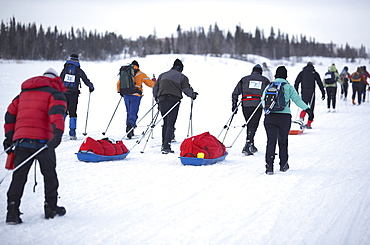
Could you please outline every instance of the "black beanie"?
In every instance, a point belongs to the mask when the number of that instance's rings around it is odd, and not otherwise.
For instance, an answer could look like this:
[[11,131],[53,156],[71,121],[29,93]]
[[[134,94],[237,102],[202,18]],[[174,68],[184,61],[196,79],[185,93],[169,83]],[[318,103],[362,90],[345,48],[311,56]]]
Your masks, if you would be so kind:
[[130,64],[135,65],[138,67],[139,67],[139,65],[137,61],[135,60]]
[[287,71],[285,67],[286,66],[279,66],[276,71],[275,78],[281,78],[286,79],[287,77]]
[[184,68],[183,62],[182,64],[181,60],[177,59],[174,61],[173,69],[174,68],[181,72],[183,71],[183,66]]
[[70,59],[77,60],[78,62],[78,55],[76,54],[71,54],[70,57]]
[[252,70],[252,72],[257,72],[261,74],[262,74],[262,67],[258,64],[254,66]]

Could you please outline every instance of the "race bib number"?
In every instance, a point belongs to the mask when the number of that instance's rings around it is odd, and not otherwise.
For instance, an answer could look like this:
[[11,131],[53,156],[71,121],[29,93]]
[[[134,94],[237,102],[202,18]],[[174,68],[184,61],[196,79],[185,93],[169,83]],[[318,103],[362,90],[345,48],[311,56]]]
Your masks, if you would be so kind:
[[75,75],[66,74],[64,80],[64,82],[73,83],[75,82]]
[[261,81],[251,80],[249,83],[249,88],[257,89],[261,89],[262,87],[262,83]]

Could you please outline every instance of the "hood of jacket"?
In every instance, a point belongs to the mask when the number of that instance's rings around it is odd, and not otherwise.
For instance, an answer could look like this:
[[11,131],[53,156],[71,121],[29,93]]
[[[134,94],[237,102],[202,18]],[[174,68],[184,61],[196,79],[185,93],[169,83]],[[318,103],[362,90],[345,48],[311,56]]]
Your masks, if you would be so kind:
[[60,77],[51,78],[44,76],[38,76],[29,79],[22,83],[21,88],[23,90],[34,89],[44,87],[51,87],[57,90],[62,92],[66,92],[66,89],[60,78]]

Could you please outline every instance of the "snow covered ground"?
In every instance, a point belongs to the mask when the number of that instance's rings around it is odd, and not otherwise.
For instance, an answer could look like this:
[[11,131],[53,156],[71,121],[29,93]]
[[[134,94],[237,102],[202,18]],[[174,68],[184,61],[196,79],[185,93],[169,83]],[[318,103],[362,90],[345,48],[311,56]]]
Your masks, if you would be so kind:
[[[38,167],[36,173],[38,185],[34,194],[34,168],[30,173],[21,206],[23,225],[11,226],[5,224],[6,208],[6,194],[11,178],[10,173],[0,187],[0,230],[1,244],[336,244],[370,244],[370,159],[368,126],[370,119],[370,102],[355,106],[338,98],[337,113],[328,113],[318,90],[313,128],[302,135],[289,137],[290,170],[284,174],[275,169],[276,174],[269,176],[264,173],[264,158],[266,139],[262,118],[255,140],[259,152],[252,156],[245,157],[241,152],[245,142],[244,132],[228,150],[229,154],[223,162],[214,165],[195,167],[182,165],[179,159],[179,146],[187,136],[190,112],[190,98],[183,98],[176,127],[176,138],[178,142],[173,144],[175,154],[165,155],[160,154],[160,138],[161,122],[154,130],[154,136],[144,149],[146,138],[139,144],[135,145],[137,139],[123,141],[131,152],[125,160],[112,162],[88,163],[78,161],[75,155],[84,138],[89,89],[83,85],[78,112],[78,141],[69,141],[67,134],[57,149],[57,169],[60,183],[58,204],[66,207],[67,215],[46,221],[43,217],[43,179]],[[193,117],[194,135],[208,131],[217,137],[231,114],[231,93],[240,78],[251,73],[252,67],[257,63],[267,62],[274,72],[279,65],[286,65],[288,72],[288,80],[292,85],[298,73],[310,60],[322,77],[333,61],[340,72],[345,64],[352,73],[358,65],[368,65],[368,60],[350,64],[344,60],[315,57],[276,61],[272,61],[250,55],[250,63],[226,58],[184,55],[155,55],[144,58],[136,58],[142,70],[150,77],[169,70],[176,58],[183,59],[184,71],[199,96],[194,102]],[[115,90],[119,66],[132,61],[132,59],[104,62],[89,62],[81,60],[82,67],[97,89],[91,95],[87,135],[96,139],[102,138],[120,98]],[[64,61],[0,61],[0,107],[1,125],[7,107],[13,97],[19,93],[21,83],[27,78],[41,74],[50,66],[61,72]],[[125,109],[122,101],[105,135],[116,140],[121,139],[125,133]],[[245,123],[240,110],[224,142],[226,146],[230,146]],[[152,106],[151,89],[145,87],[139,118]],[[151,118],[150,113],[139,125],[135,131],[136,135],[145,130]],[[292,118],[297,119],[298,109],[292,105]],[[1,178],[6,174],[7,170],[1,166],[0,173]],[[0,158],[5,165],[5,153]]]

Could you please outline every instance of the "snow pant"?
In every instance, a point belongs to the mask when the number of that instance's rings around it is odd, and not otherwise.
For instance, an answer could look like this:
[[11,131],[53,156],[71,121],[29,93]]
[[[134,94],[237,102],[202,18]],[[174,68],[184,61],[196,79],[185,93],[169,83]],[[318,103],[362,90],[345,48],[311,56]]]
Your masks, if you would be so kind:
[[[175,124],[177,119],[180,103],[178,105],[173,108],[169,114],[163,118],[162,137],[162,145],[163,147],[170,146],[171,142],[172,141],[175,129]],[[175,100],[167,99],[161,100],[160,98],[159,103],[159,109],[162,116],[162,117],[180,100]]]
[[361,104],[361,93],[362,85],[361,83],[363,82],[353,82],[352,85],[353,94],[352,95],[352,100],[354,101],[356,97],[356,92],[358,96],[358,104]]
[[138,118],[138,114],[139,108],[141,101],[142,96],[130,95],[123,95],[126,108],[126,115],[127,113],[126,120],[126,125],[130,127],[130,128],[136,126],[136,122]]
[[332,102],[332,108],[335,109],[336,105],[336,99],[337,87],[326,87],[327,99],[327,107],[329,110]]
[[285,165],[288,161],[288,137],[291,125],[291,115],[284,113],[271,113],[265,116],[264,125],[266,131],[267,137],[267,144],[266,149],[265,160],[267,164],[273,166],[274,161],[275,157],[276,143],[278,142],[279,149],[279,153],[280,165],[281,166]]
[[[51,207],[55,207],[57,204],[58,191],[59,184],[56,171],[56,157],[54,149],[47,148],[41,152],[13,173],[11,182],[7,193],[8,203],[8,207],[11,202],[14,202],[17,208],[19,208],[23,194],[25,185],[27,181],[27,177],[33,162],[36,158],[39,163],[41,172],[44,177],[44,194],[45,200]],[[18,142],[17,141],[15,150],[14,165],[16,167],[31,155],[43,146],[45,145],[45,143],[41,144],[29,143],[30,142],[19,143],[19,146],[17,146]],[[27,147],[22,147],[25,143]]]
[[257,130],[262,113],[262,108],[260,107],[257,109],[253,116],[252,115],[256,107],[245,107],[243,106],[242,108],[244,117],[247,123],[248,119],[249,121],[247,124],[247,136],[246,138],[247,142],[254,143],[254,137]]
[[69,135],[72,136],[76,136],[77,116],[77,109],[79,93],[77,90],[76,92],[70,93],[66,93],[64,94],[67,100],[67,109],[66,114],[65,116],[69,115],[69,129],[70,127]]
[[[311,90],[307,90],[307,89],[301,92],[301,97],[304,102],[308,105],[309,105],[312,111],[313,116],[311,120],[312,122],[314,118],[315,99],[315,90],[309,89]],[[300,115],[300,117],[305,117],[306,113],[305,111],[302,111]]]
[[346,83],[341,84],[341,96],[342,94],[344,98],[347,98],[348,92],[348,86],[349,88],[348,82],[344,82]]
[[361,87],[362,101],[363,102],[365,102],[366,98],[366,85],[363,81],[361,84],[362,89]]

